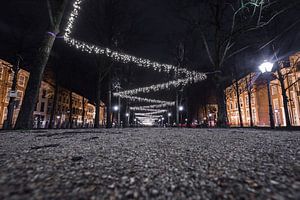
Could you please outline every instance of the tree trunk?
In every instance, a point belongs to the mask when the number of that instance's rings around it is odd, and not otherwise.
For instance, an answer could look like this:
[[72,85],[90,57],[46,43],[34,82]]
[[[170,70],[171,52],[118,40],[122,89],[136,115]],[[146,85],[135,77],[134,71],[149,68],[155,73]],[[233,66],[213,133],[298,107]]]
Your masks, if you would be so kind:
[[[96,110],[95,117],[94,128],[100,128],[100,98],[98,95],[96,98]],[[100,91],[99,94],[100,96]]]
[[238,109],[240,122],[240,127],[243,127],[243,122],[241,110],[240,100],[239,85],[237,80],[235,80],[235,86],[237,98],[238,105]]
[[112,91],[111,90],[111,74],[109,71],[108,80],[109,78],[108,83],[108,93],[107,108],[107,118],[106,122],[107,120],[106,128],[112,128],[111,115],[111,97],[112,99],[111,95]]
[[73,109],[71,108],[73,108],[72,93],[71,91],[69,94],[69,127],[67,128],[72,128],[73,126]]
[[85,99],[86,98],[82,97],[82,123],[81,127],[84,128],[85,126]]
[[66,6],[67,0],[63,0],[57,1],[52,1],[52,14],[51,18],[52,23],[48,31],[45,35],[36,55],[34,63],[32,66],[32,68],[27,86],[25,93],[24,99],[22,105],[16,124],[15,129],[31,129],[33,126],[33,114],[34,110],[37,100],[40,87],[44,72],[45,67],[48,61],[50,53],[54,43],[56,36],[59,32],[60,23],[61,23],[64,11]]
[[[7,118],[5,122],[4,128],[7,129],[12,129],[13,127],[13,120],[14,112],[16,101],[15,102],[16,98],[14,97],[10,97],[8,106],[7,107],[8,109]],[[19,55],[17,58],[17,62],[14,64],[13,69],[14,73],[13,77],[13,81],[11,89],[11,93],[13,91],[17,93],[17,86],[18,78],[19,66],[21,59],[21,58]],[[8,95],[10,95],[9,93]]]
[[254,126],[253,123],[252,106],[251,93],[251,89],[249,89],[247,93],[248,95],[248,101],[249,107],[250,121],[250,127],[253,127]]
[[96,93],[96,111],[95,115],[94,128],[100,128],[100,110],[101,96],[100,98],[101,94],[101,87],[102,75],[100,70],[99,68],[99,73],[97,78]]
[[226,107],[225,94],[224,89],[222,85],[223,84],[218,84],[216,89],[217,89],[218,107],[218,115],[217,126],[223,128],[224,128],[228,127],[227,120],[227,114]]
[[49,125],[49,129],[52,129],[54,126],[54,121],[55,111],[56,109],[58,96],[59,88],[57,81],[56,80],[55,87],[54,96],[53,103],[50,116]]
[[281,88],[281,91],[283,99],[284,111],[286,122],[286,127],[291,127],[290,116],[289,117],[288,104],[288,98],[286,93],[287,91],[284,84],[284,78],[280,70],[281,69],[277,69],[277,73],[278,75]]

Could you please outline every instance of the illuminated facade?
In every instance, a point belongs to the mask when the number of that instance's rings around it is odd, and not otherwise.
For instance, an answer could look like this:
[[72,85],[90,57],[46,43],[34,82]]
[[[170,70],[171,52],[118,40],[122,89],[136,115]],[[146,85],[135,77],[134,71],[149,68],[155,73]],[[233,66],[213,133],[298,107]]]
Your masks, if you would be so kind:
[[[8,111],[7,108],[10,99],[9,95],[12,86],[14,73],[12,69],[12,65],[9,63],[5,61],[0,59],[0,128],[2,128],[5,120],[6,120]],[[13,122],[14,124],[16,120],[21,106],[23,97],[25,93],[26,86],[29,78],[29,74],[27,71],[20,69],[18,73],[17,80],[17,91],[16,106],[14,112],[13,118]]]
[[[250,126],[250,107],[251,107],[253,126],[270,126],[269,117],[269,113],[267,89],[266,82],[259,81],[261,74],[259,73],[251,73],[244,77],[238,81],[238,87],[240,98],[240,104],[242,120],[244,126]],[[300,71],[299,67],[300,61],[300,53],[296,53],[295,55],[289,57],[289,61],[290,65],[287,67],[281,67],[281,73],[285,76],[284,85],[287,90],[289,114],[291,123],[294,126],[300,126]],[[286,121],[284,113],[283,101],[279,79],[274,78],[271,82],[270,86],[272,107],[274,116],[274,121],[276,126],[286,126]],[[234,83],[226,89],[226,96],[228,120],[231,126],[240,126],[240,120],[238,108],[237,91],[236,86]],[[250,88],[251,85],[251,106],[249,106],[249,97],[248,92]],[[279,76],[275,72],[274,77]]]
[[[42,81],[40,89],[38,99],[34,112],[34,128],[48,128],[49,126],[53,106],[56,104],[53,117],[53,127],[58,128],[66,128],[70,127],[74,128],[87,127],[91,127],[94,125],[95,113],[95,106],[87,99],[80,95],[58,86],[57,97],[57,102],[54,102],[55,86],[44,81]],[[12,86],[13,76],[12,65],[0,59],[0,128],[3,128],[3,124],[7,117],[7,108],[9,101],[9,94]],[[29,77],[29,72],[21,69],[18,74],[16,106],[13,117],[13,123],[15,124],[23,99]],[[105,125],[105,106],[103,102],[101,102],[100,111],[100,125]]]

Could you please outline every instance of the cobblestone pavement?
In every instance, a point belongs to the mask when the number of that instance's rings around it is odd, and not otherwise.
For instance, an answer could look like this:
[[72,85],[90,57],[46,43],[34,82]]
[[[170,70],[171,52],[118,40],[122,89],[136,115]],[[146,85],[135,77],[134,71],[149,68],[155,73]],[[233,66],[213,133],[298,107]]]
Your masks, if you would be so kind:
[[144,128],[146,129],[78,130],[26,131],[0,132],[0,199],[143,199],[300,199],[300,132],[275,131],[243,129],[172,129]]

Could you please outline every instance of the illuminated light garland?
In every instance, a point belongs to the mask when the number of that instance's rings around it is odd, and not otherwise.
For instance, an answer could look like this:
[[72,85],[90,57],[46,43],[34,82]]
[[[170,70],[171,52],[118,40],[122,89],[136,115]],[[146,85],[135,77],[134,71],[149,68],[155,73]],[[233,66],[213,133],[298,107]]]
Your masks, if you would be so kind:
[[129,101],[134,101],[148,103],[161,104],[165,104],[169,106],[171,106],[175,105],[175,102],[164,101],[152,99],[144,98],[135,96],[123,95],[119,95],[121,98],[131,100]]
[[163,64],[156,62],[154,62],[148,59],[140,58],[124,53],[117,52],[110,49],[86,43],[75,39],[71,37],[72,32],[75,21],[79,14],[81,8],[80,6],[83,0],[76,0],[73,4],[73,9],[68,20],[67,25],[65,30],[64,39],[68,44],[81,50],[90,53],[101,54],[111,58],[116,61],[124,63],[128,63],[131,62],[141,67],[152,68],[157,71],[162,72],[168,72],[173,71],[179,74],[183,74],[187,77],[193,78],[199,76],[205,76],[205,74],[194,71],[190,71],[185,68],[179,68],[176,66],[168,64]]
[[[140,109],[156,109],[169,107],[171,105],[165,104],[159,104],[155,105],[143,106],[134,107],[130,107],[131,110]],[[175,106],[175,103],[174,104]]]
[[138,108],[130,108],[131,111],[143,111],[150,112],[163,111],[167,112],[167,110],[153,109],[148,109],[140,108],[136,107]]
[[180,86],[185,86],[190,83],[194,82],[195,83],[203,80],[207,78],[207,76],[202,74],[199,76],[197,76],[193,78],[180,79],[161,84],[157,84],[147,87],[143,87],[131,90],[127,90],[122,92],[114,93],[114,96],[125,95],[132,95],[140,93],[145,93],[156,92],[161,90],[170,89],[172,86],[176,88]]
[[167,110],[160,110],[160,111],[145,113],[135,113],[135,116],[151,116],[161,114],[168,112]]
[[[125,63],[132,63],[137,65],[137,66],[155,70],[156,71],[170,73],[171,71],[179,75],[184,75],[186,78],[181,78],[177,80],[167,82],[167,83],[153,85],[148,87],[144,87],[125,91],[113,94],[116,96],[133,101],[158,104],[158,105],[145,106],[139,109],[148,109],[163,108],[167,106],[174,106],[176,102],[171,102],[144,98],[135,96],[131,96],[135,94],[142,93],[156,92],[160,90],[169,89],[172,87],[186,86],[189,83],[194,83],[205,80],[208,76],[204,73],[200,73],[195,71],[190,71],[185,68],[180,68],[176,66],[168,64],[163,64],[156,62],[154,62],[148,59],[140,58],[124,53],[115,51],[110,49],[91,44],[77,40],[71,37],[74,24],[79,14],[83,0],[76,0],[73,4],[73,9],[68,20],[64,35],[64,39],[66,43],[84,52],[97,54],[104,55],[110,58],[115,61]],[[161,113],[165,113],[167,110],[159,110],[159,111],[148,113],[150,116]]]

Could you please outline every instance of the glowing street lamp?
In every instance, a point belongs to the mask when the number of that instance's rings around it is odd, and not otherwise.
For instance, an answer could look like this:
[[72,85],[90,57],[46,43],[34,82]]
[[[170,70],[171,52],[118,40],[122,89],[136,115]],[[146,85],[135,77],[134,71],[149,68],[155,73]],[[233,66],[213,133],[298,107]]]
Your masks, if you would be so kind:
[[119,105],[118,107],[117,105],[113,107],[113,109],[114,111],[118,111],[119,109]]
[[184,109],[184,107],[183,106],[179,106],[179,111],[183,111]]
[[172,115],[173,114],[169,112],[168,115],[168,125],[170,125],[170,118]]
[[128,113],[125,114],[127,118],[127,126],[129,126],[130,114]]
[[267,87],[268,95],[269,111],[270,127],[273,128],[275,127],[274,120],[274,118],[272,108],[271,98],[270,89],[270,85],[271,77],[270,75],[272,71],[272,69],[274,65],[273,63],[265,61],[265,62],[260,65],[259,68],[262,73],[267,73],[269,74],[267,80]]
[[262,63],[259,67],[259,68],[262,73],[271,72],[272,72],[272,71],[274,64],[270,62],[264,61],[264,63]]

